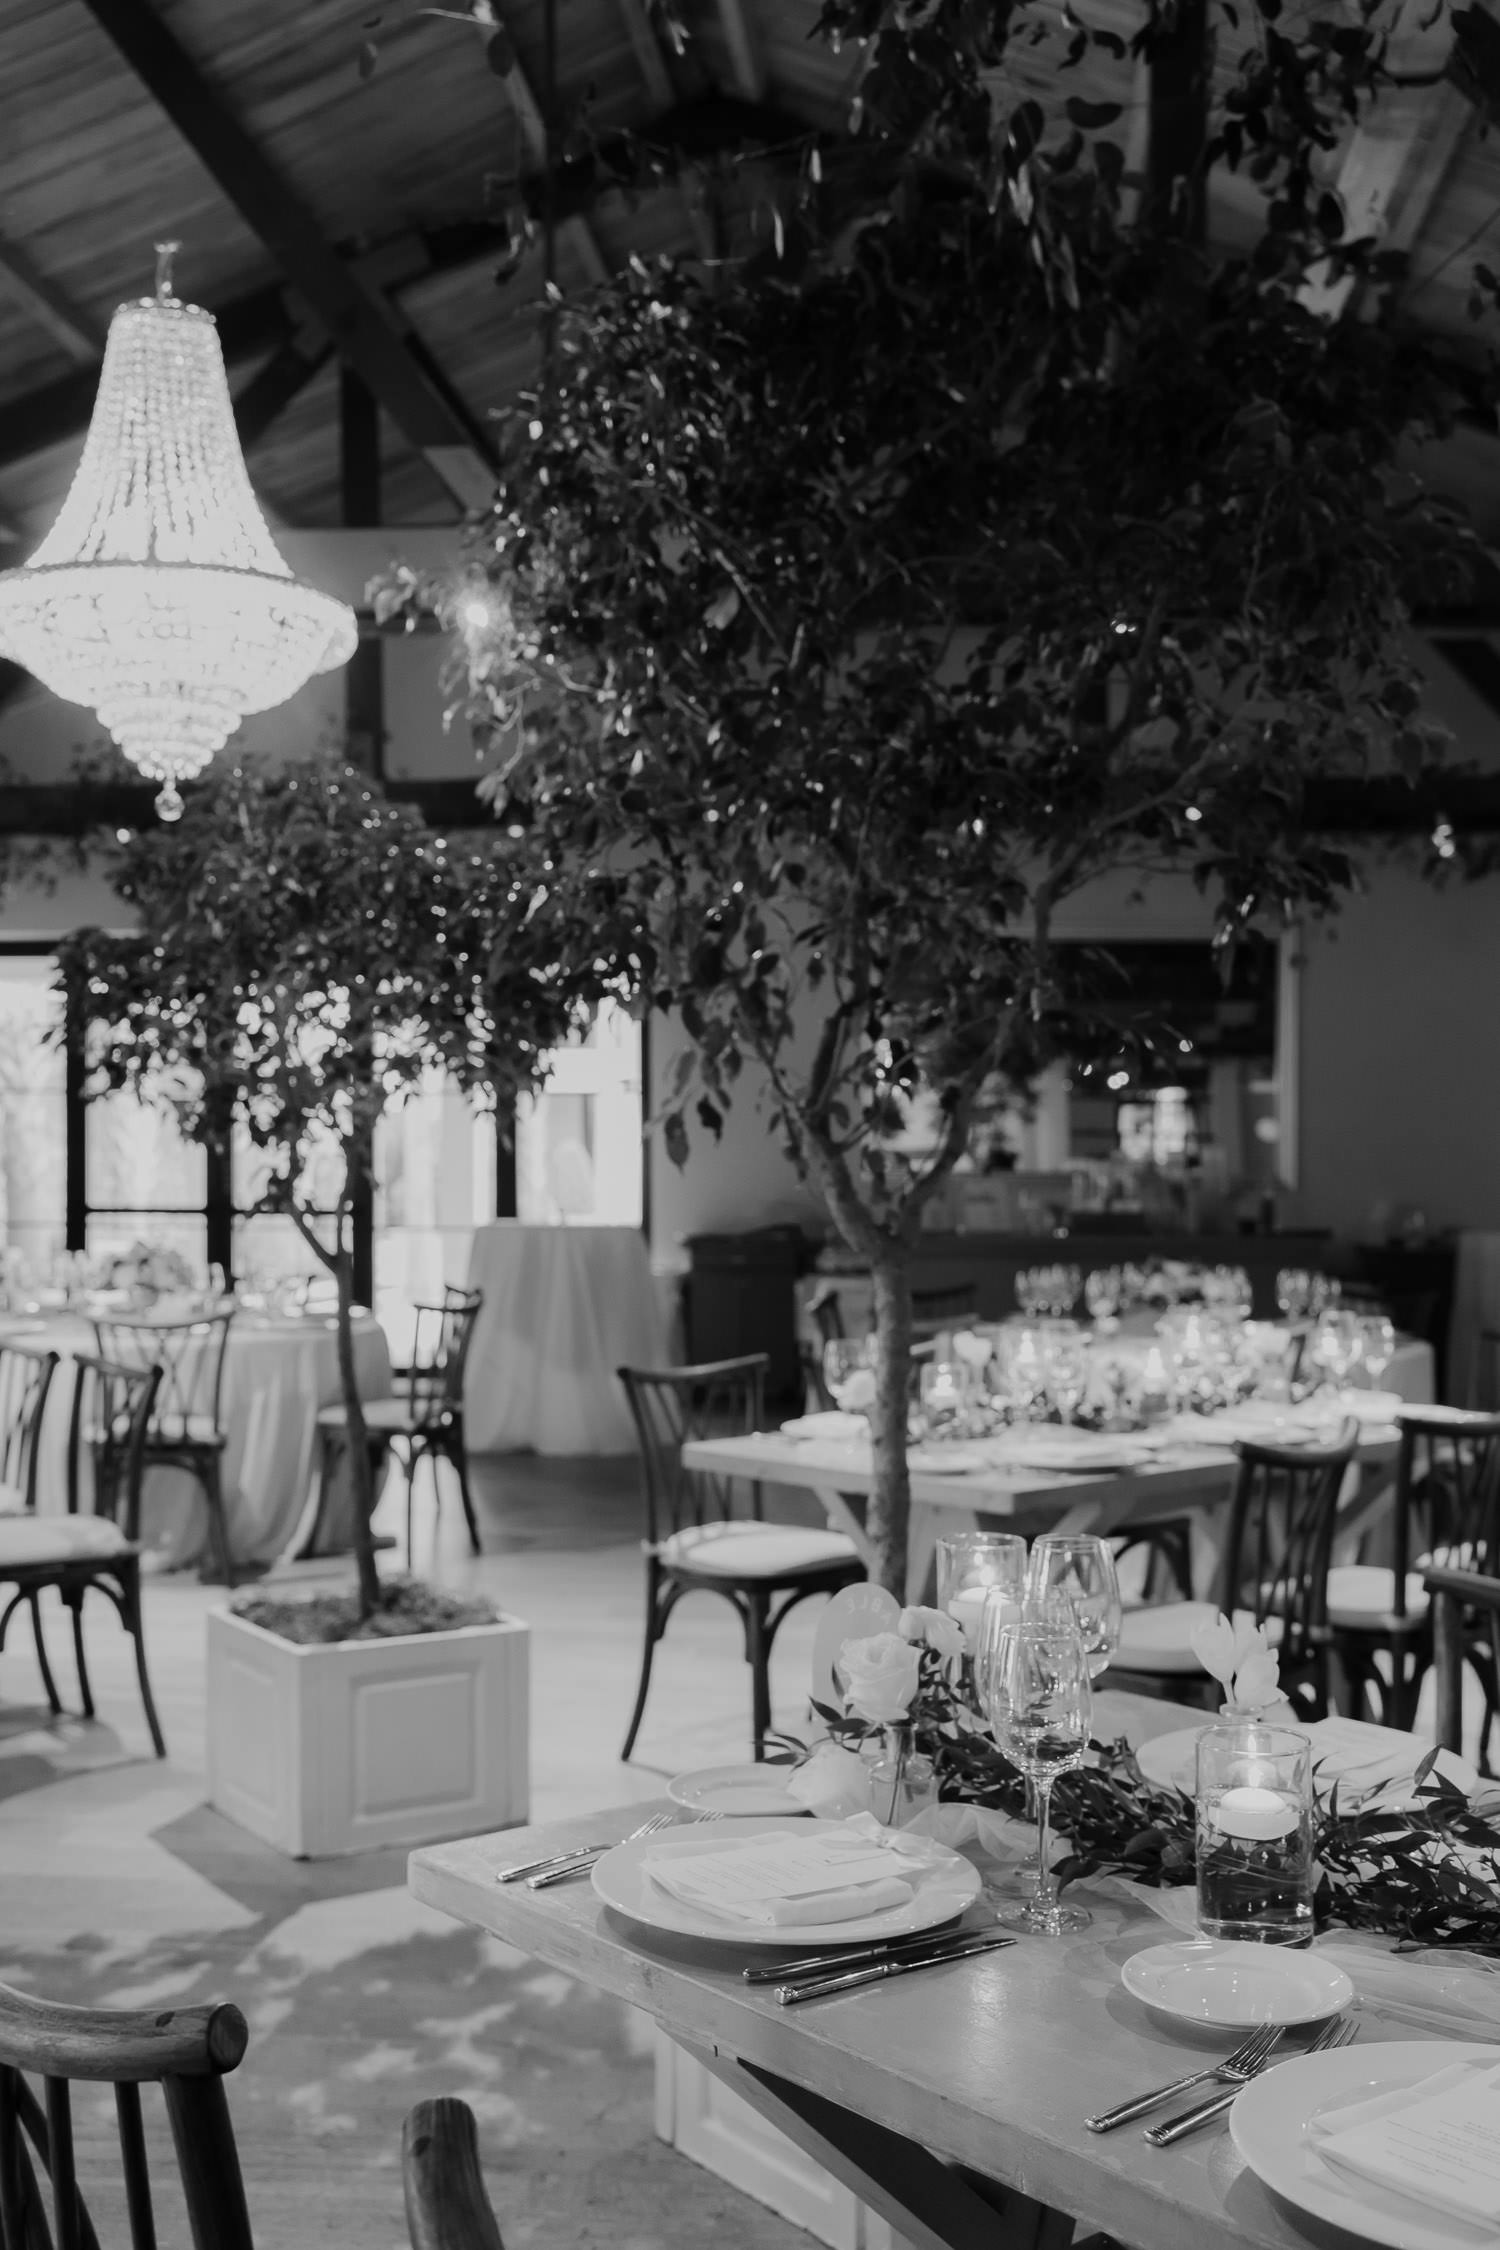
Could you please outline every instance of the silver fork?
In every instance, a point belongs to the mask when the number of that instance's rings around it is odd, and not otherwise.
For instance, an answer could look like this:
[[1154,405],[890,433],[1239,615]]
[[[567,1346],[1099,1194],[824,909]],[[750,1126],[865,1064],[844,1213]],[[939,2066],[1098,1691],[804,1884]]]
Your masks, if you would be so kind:
[[1130,2122],[1197,2085],[1216,2079],[1237,2085],[1246,2076],[1258,2070],[1283,2034],[1280,2026],[1267,2025],[1259,2027],[1223,2062],[1198,2071],[1112,2109],[1084,2120],[1088,2129],[1096,2133],[1105,2133]]
[[[1144,2137],[1157,2146],[1166,2147],[1227,2113],[1240,2090],[1236,2088],[1195,2106],[1177,2118],[1157,2127],[1147,2128]],[[1338,2017],[1327,2023],[1304,2051],[1307,2055],[1334,2050],[1350,2044],[1357,2038],[1359,2027],[1354,2018]],[[1282,2062],[1299,2058],[1281,2057]],[[1247,2075],[1259,2075],[1258,2071]]]
[[[606,1849],[614,1848],[608,1846],[600,1848],[585,1847],[563,1862],[527,1879],[527,1890],[538,1890],[590,1870]],[[670,1811],[654,1815],[628,1834],[622,1841],[632,1841],[657,1832],[672,1825],[675,1817]]]

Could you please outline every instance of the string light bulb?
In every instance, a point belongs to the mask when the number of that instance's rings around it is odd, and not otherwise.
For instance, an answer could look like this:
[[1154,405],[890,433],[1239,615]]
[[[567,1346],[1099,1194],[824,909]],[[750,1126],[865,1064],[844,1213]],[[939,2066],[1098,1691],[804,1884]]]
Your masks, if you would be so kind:
[[119,306],[111,322],[93,416],[74,480],[51,530],[26,564],[0,573],[0,649],[60,697],[92,708],[132,763],[161,786],[156,809],[168,821],[181,815],[180,783],[197,776],[247,715],[285,702],[314,674],[346,664],[358,641],[350,607],[295,578],[274,544],[250,485],[238,438],[214,316],[174,295],[171,270],[176,243],[158,244],[155,295]]

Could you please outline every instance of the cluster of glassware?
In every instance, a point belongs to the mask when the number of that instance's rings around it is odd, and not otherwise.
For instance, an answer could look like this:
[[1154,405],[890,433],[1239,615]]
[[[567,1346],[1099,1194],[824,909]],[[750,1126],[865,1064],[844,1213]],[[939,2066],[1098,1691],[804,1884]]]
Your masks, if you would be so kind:
[[[1003,1755],[1024,1775],[1035,1801],[1038,1851],[1011,1871],[1030,1878],[1029,1894],[1016,1906],[1000,1891],[998,1920],[1045,1936],[1059,1936],[1088,1925],[1087,1910],[1060,1902],[1049,1858],[1050,1795],[1056,1778],[1084,1764],[1092,1730],[1092,1680],[1105,1670],[1120,1640],[1122,1609],[1114,1556],[1106,1540],[1084,1535],[1043,1535],[1028,1546],[1018,1535],[974,1532],[947,1535],[937,1545],[937,1603],[963,1630],[971,1666],[973,1703]],[[1199,1927],[1209,1936],[1300,1944],[1311,1937],[1313,1888],[1311,1747],[1307,1735],[1228,1706],[1197,1738],[1195,1761]]]
[[1019,1271],[1015,1277],[1014,1288],[1017,1304],[1023,1315],[1034,1317],[1063,1317],[1070,1313],[1080,1294],[1081,1274],[1077,1265],[1049,1264]]
[[1090,1536],[1048,1535],[1035,1539],[1028,1554],[1026,1540],[1011,1534],[961,1533],[938,1540],[937,1605],[961,1625],[971,1659],[974,1706],[990,1727],[999,1750],[1025,1777],[1035,1800],[1038,1852],[1014,1871],[1030,1877],[1029,1893],[1019,1905],[1000,1903],[1000,1921],[1051,1937],[1081,1928],[1091,1919],[1085,1910],[1060,1904],[1049,1855],[1050,1796],[1057,1776],[1081,1765],[1089,1747],[1092,1719],[1092,1679],[1105,1669],[1119,1641],[1122,1611],[1114,1558],[1106,1541]]
[[1333,1276],[1291,1267],[1278,1270],[1275,1284],[1276,1300],[1283,1317],[1290,1322],[1319,1316],[1327,1307],[1338,1305],[1341,1296],[1341,1283]]

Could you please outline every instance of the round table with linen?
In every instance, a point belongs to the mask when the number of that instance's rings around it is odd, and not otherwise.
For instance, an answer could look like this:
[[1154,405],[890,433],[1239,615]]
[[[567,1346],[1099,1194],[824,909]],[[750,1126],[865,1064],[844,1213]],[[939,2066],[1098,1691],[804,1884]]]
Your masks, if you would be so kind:
[[470,1453],[524,1450],[553,1455],[611,1455],[635,1450],[634,1428],[615,1370],[622,1365],[660,1367],[668,1362],[664,1327],[643,1233],[629,1226],[529,1225],[502,1220],[475,1230],[467,1282],[483,1296],[466,1367],[464,1403],[466,1443]]
[[[271,1565],[291,1546],[306,1508],[316,1460],[316,1414],[340,1398],[335,1321],[324,1315],[274,1317],[241,1310],[229,1329],[224,1366],[220,1417],[227,1436],[222,1476],[230,1550],[235,1565]],[[167,1568],[196,1563],[207,1549],[206,1511],[201,1488],[185,1470],[152,1467],[144,1478],[141,1541]],[[97,1351],[94,1329],[88,1320],[68,1314],[45,1320],[23,1341],[56,1350],[62,1355],[52,1386],[42,1437],[39,1483],[39,1507],[65,1506],[67,1425],[72,1388],[71,1353]],[[356,1369],[362,1396],[389,1396],[394,1383],[387,1340],[373,1313],[356,1315],[354,1338]]]

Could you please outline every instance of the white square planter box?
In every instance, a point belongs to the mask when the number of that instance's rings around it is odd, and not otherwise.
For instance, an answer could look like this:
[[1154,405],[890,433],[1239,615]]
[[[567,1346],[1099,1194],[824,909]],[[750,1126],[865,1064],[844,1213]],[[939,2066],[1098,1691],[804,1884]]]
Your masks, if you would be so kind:
[[529,1626],[513,1618],[444,1633],[300,1646],[222,1608],[207,1616],[207,1791],[209,1803],[271,1845],[295,1857],[346,1855],[387,1845],[416,1844],[526,1822],[529,1809]]

